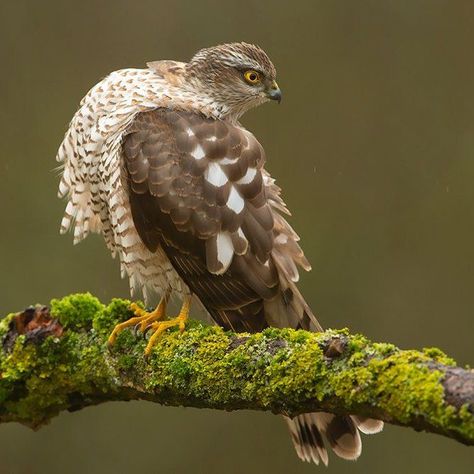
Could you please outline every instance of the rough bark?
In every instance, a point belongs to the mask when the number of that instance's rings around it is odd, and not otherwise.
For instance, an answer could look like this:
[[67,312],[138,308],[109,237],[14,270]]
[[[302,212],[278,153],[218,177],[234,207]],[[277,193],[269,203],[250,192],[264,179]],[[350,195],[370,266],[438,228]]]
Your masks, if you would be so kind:
[[391,344],[371,342],[361,335],[352,335],[346,330],[311,333],[303,331],[269,329],[255,335],[230,333],[192,320],[183,334],[172,330],[162,337],[147,360],[143,355],[146,340],[132,330],[124,330],[112,348],[107,348],[106,339],[115,324],[130,317],[129,300],[114,300],[106,307],[90,294],[70,296],[51,302],[51,308],[36,306],[16,314],[10,314],[0,322],[2,345],[0,352],[0,422],[16,421],[37,429],[63,410],[71,411],[107,401],[143,399],[166,405],[200,407],[228,410],[245,409],[263,410],[292,416],[303,412],[323,410],[343,414],[356,414],[381,419],[387,422],[444,435],[468,445],[474,444],[474,371],[459,367],[438,349],[400,350]]

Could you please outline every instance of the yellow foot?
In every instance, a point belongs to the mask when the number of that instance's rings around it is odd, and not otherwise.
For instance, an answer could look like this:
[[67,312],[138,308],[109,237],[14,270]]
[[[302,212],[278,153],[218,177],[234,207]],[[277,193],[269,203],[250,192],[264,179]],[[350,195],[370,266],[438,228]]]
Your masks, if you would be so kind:
[[118,335],[127,327],[139,325],[140,330],[144,332],[146,328],[156,321],[164,318],[165,314],[168,297],[166,294],[153,312],[147,312],[135,303],[130,304],[130,309],[134,312],[135,316],[124,322],[117,324],[108,338],[108,344],[113,345]]
[[185,324],[188,318],[190,309],[191,301],[191,297],[187,297],[184,301],[178,316],[174,318],[164,321],[160,321],[152,322],[147,329],[153,332],[152,333],[145,350],[145,356],[148,357],[154,345],[158,340],[165,330],[178,325],[180,332],[183,332],[185,328]]

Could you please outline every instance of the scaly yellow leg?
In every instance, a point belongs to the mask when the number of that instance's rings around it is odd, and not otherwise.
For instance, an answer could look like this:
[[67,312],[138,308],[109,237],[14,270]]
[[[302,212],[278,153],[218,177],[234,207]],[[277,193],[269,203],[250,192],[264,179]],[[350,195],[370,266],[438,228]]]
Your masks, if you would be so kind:
[[131,326],[140,325],[140,329],[142,332],[155,321],[162,319],[165,317],[166,308],[169,297],[169,293],[166,293],[154,311],[148,312],[140,307],[135,303],[130,304],[130,309],[134,312],[135,316],[123,322],[116,325],[113,330],[108,339],[108,344],[113,345],[118,335],[126,328]]
[[179,313],[177,317],[164,321],[158,321],[154,322],[150,325],[150,329],[153,333],[150,338],[146,347],[145,352],[145,356],[149,355],[154,345],[165,330],[171,327],[178,326],[181,333],[185,328],[185,324],[189,316],[190,309],[191,305],[191,301],[192,297],[189,296],[184,299],[183,304]]

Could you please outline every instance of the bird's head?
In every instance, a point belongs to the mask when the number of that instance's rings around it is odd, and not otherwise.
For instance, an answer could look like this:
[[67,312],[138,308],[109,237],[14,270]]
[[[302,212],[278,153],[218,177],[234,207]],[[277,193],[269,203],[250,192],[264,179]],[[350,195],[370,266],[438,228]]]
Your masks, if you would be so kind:
[[230,43],[199,50],[186,66],[186,72],[187,78],[194,87],[198,87],[202,93],[211,98],[222,110],[223,114],[237,119],[248,110],[270,100],[281,101],[281,92],[276,82],[276,69],[266,54],[260,47],[245,43]]

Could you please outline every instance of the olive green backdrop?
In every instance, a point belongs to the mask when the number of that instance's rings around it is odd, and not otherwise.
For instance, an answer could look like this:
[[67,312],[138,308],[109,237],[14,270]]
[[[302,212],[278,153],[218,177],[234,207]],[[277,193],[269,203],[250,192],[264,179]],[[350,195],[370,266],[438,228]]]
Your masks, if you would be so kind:
[[[474,249],[474,2],[466,0],[282,1],[243,0],[223,1],[14,1],[0,0],[0,212],[0,310],[2,314],[61,295],[88,290],[106,300],[129,293],[100,237],[93,236],[73,248],[71,236],[57,235],[64,204],[56,199],[57,177],[55,153],[82,95],[109,71],[131,66],[140,67],[149,59],[188,59],[198,48],[222,42],[243,40],[264,46],[275,63],[284,95],[282,105],[268,104],[248,114],[243,121],[261,141],[267,151],[269,168],[281,186],[314,271],[302,277],[301,289],[325,326],[361,331],[374,340],[394,342],[404,348],[438,346],[463,363],[473,363]],[[0,473],[307,473],[326,470],[298,461],[280,417],[254,412],[221,413],[213,411],[163,407],[144,402],[108,404],[61,416],[37,433],[18,425],[0,425]],[[362,457],[356,464],[331,458],[328,473],[472,473],[474,451],[443,438],[388,425],[383,434],[365,439]]]

